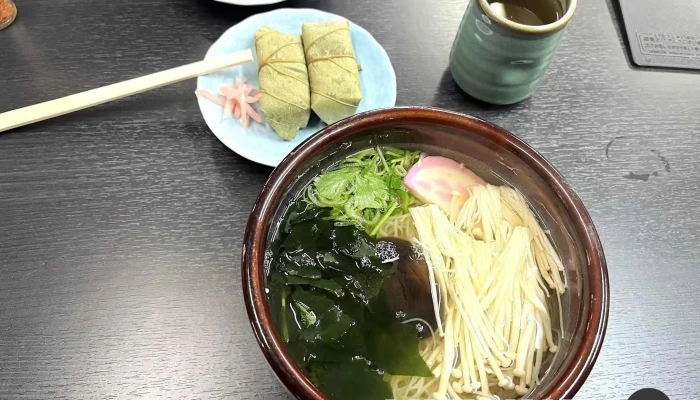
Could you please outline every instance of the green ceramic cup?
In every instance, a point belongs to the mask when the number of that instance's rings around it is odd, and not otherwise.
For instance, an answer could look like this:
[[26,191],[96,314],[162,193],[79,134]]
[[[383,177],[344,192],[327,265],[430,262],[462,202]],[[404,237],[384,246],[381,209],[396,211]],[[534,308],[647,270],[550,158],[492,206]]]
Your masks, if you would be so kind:
[[[526,99],[534,93],[551,61],[567,24],[573,15],[576,8],[577,0],[551,0],[559,8],[560,16],[556,21],[542,25],[527,25],[511,21],[500,14],[489,4],[494,1],[484,0],[471,0],[468,6],[455,39],[450,56],[450,70],[458,85],[471,96],[486,102],[496,104],[511,104]],[[528,1],[536,2],[541,6],[542,1],[534,0],[519,0],[527,5]]]

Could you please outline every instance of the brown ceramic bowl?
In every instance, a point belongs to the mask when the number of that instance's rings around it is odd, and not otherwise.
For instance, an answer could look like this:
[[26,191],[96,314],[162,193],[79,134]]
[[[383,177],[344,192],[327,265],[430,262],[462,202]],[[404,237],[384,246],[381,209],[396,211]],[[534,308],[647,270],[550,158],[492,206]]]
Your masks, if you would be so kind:
[[273,172],[260,194],[249,218],[243,246],[242,271],[246,305],[252,327],[263,353],[277,376],[290,392],[300,399],[328,399],[297,367],[287,352],[272,323],[265,292],[265,255],[268,242],[276,232],[276,225],[289,203],[319,171],[353,152],[378,144],[420,149],[459,160],[492,183],[506,183],[520,190],[528,199],[550,234],[565,266],[569,287],[562,299],[564,333],[560,347],[541,383],[527,398],[556,399],[573,397],[587,377],[600,351],[608,319],[609,301],[608,273],[602,247],[591,219],[580,199],[557,171],[538,153],[514,135],[495,125],[466,115],[430,108],[393,108],[358,114],[330,126],[306,141],[284,159]]

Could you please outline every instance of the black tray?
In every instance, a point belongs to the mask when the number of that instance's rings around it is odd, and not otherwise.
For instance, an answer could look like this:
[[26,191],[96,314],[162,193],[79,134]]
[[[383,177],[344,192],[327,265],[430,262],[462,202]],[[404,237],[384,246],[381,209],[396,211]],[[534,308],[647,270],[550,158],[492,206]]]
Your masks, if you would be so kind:
[[619,0],[633,63],[639,66],[647,66],[692,69],[700,69],[700,4],[700,0]]

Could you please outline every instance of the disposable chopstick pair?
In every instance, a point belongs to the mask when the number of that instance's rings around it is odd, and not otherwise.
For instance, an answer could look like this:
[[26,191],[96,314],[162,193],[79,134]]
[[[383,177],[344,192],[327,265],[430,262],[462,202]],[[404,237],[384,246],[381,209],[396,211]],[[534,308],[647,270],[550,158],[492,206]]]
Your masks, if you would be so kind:
[[218,71],[224,69],[253,61],[253,54],[249,48],[232,54],[193,63],[144,76],[79,93],[65,97],[17,109],[0,114],[0,132],[26,125],[87,108],[167,85],[173,83]]

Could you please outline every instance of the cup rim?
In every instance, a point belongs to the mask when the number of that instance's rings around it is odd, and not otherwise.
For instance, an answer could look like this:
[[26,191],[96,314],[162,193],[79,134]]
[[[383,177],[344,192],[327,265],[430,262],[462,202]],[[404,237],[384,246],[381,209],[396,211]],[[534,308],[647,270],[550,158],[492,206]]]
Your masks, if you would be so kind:
[[564,28],[572,18],[575,12],[577,6],[578,0],[571,0],[566,12],[561,18],[554,22],[549,24],[536,26],[517,23],[509,20],[495,13],[491,8],[488,0],[478,0],[481,10],[493,20],[506,27],[521,32],[535,34],[550,33],[558,31]]
[[265,271],[264,262],[270,223],[280,205],[285,189],[295,179],[292,173],[298,166],[308,162],[321,150],[350,134],[375,128],[403,124],[436,125],[465,130],[484,139],[494,141],[515,154],[541,177],[555,192],[564,206],[585,251],[590,282],[590,296],[586,299],[590,305],[588,315],[583,315],[581,323],[585,326],[582,339],[561,375],[549,387],[542,398],[571,398],[576,394],[588,376],[599,354],[604,338],[608,319],[610,294],[608,273],[602,245],[591,218],[581,200],[557,170],[533,148],[506,130],[488,122],[465,114],[429,107],[397,107],[370,111],[352,116],[329,126],[305,141],[287,156],[277,168],[273,171],[253,206],[246,228],[242,249],[241,266],[243,293],[249,321],[262,352],[278,378],[288,390],[298,398],[317,400],[331,400],[316,387],[296,365],[276,332],[267,303],[265,288]]

